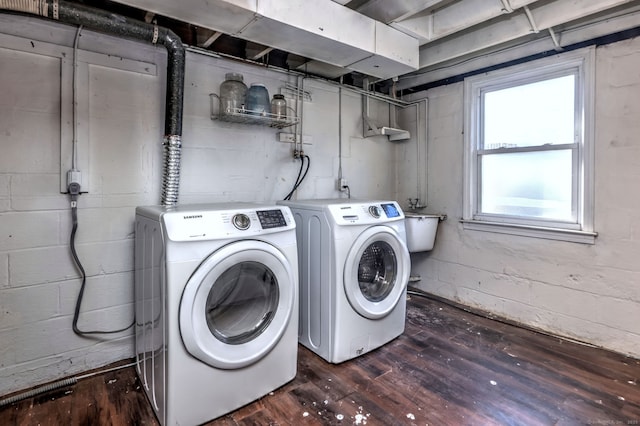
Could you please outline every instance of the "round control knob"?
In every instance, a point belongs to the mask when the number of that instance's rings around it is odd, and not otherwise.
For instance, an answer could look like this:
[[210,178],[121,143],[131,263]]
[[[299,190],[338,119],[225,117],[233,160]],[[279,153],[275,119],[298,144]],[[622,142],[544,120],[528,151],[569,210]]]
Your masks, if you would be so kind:
[[245,214],[237,214],[232,217],[232,222],[235,227],[240,230],[245,230],[249,228],[251,223],[250,218]]
[[381,214],[380,208],[377,206],[373,205],[371,206],[370,206],[368,210],[371,215],[375,218],[379,218]]

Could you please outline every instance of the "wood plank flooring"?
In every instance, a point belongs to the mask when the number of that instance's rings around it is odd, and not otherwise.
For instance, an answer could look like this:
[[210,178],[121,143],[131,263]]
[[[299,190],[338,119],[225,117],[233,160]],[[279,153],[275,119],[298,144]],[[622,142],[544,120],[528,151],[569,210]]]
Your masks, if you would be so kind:
[[[300,345],[297,377],[292,382],[251,404],[209,423],[210,426],[265,425],[613,425],[640,425],[640,361],[602,350],[558,339],[476,315],[433,299],[412,296],[408,302],[406,331],[403,335],[378,350],[339,365],[331,365]],[[0,425],[158,425],[132,366],[80,380],[76,384],[11,404],[0,409]]]

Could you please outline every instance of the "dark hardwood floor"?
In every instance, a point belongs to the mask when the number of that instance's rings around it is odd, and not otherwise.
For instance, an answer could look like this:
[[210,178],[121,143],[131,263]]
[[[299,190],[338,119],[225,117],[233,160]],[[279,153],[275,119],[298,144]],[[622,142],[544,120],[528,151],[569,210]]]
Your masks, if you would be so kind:
[[[301,346],[299,350],[298,375],[292,382],[249,405],[209,423],[213,425],[567,425],[640,425],[640,361],[602,350],[558,339],[476,315],[438,301],[412,295],[408,303],[407,326],[404,334],[378,350],[339,365],[329,364]],[[157,425],[156,420],[137,379],[133,366],[79,380],[77,384],[17,402],[0,409],[0,425]]]

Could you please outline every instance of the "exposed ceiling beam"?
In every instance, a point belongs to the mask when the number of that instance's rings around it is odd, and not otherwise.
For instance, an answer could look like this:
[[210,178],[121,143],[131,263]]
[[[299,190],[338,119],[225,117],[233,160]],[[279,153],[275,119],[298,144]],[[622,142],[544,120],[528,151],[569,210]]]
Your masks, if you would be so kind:
[[516,8],[509,0],[467,0],[463,2],[458,2],[426,14],[418,14],[404,18],[398,18],[388,24],[393,27],[419,39],[421,45],[431,42],[490,20],[509,13],[526,5],[534,3],[539,0],[521,0]]
[[201,47],[206,48],[207,48],[219,38],[223,33],[216,31],[214,32],[213,32],[211,36],[206,39],[202,44]]
[[[465,56],[532,34],[531,22],[522,9],[518,9],[503,19],[496,19],[481,26],[474,27],[469,30],[452,35],[447,38],[445,43],[436,42],[423,45],[420,49],[420,56],[419,67],[424,68],[453,59]],[[582,0],[578,3],[558,0],[557,1],[534,4],[529,8],[531,17],[534,21],[539,31],[546,30],[568,22],[574,21],[628,2],[630,0]]]
[[268,47],[264,49],[257,54],[250,58],[253,60],[256,60],[261,58],[273,50],[273,48],[269,47]]
[[416,73],[401,76],[397,84],[398,91],[423,85],[499,64],[510,62],[524,57],[552,50],[561,50],[562,46],[566,46],[611,34],[615,32],[636,28],[640,20],[640,4],[627,11],[601,15],[597,21],[585,21],[578,26],[568,27],[563,25],[563,30],[551,29],[545,37],[541,31],[538,39],[523,43],[514,40],[510,43],[492,51],[486,51],[481,55],[461,58],[465,60],[454,59],[447,62],[435,64]]
[[388,24],[395,22],[401,21],[407,17],[431,10],[435,7],[441,7],[452,1],[450,0],[407,0],[403,1],[391,0],[370,0],[355,10],[374,19]]

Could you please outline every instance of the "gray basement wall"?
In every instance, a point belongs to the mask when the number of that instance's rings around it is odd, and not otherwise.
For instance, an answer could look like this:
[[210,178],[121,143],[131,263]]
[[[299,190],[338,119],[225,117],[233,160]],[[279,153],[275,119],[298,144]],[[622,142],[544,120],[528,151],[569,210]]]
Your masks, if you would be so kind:
[[[68,196],[61,193],[61,171],[64,176],[71,165],[73,45],[76,29],[33,18],[0,15],[0,191],[0,395],[71,375],[134,356],[134,338],[131,330],[101,340],[78,337],[72,331],[73,312],[81,281],[68,249],[72,222]],[[119,329],[133,320],[133,227],[136,205],[160,204],[166,54],[164,49],[96,34],[83,29],[79,42],[77,84],[78,114],[78,168],[82,173],[84,195],[79,196],[77,249],[88,275],[80,329]],[[301,162],[292,158],[292,144],[278,141],[276,128],[211,121],[209,93],[217,93],[227,71],[243,73],[246,83],[264,83],[272,95],[287,83],[296,84],[297,77],[262,68],[188,52],[186,67],[180,204],[237,201],[268,202],[284,198],[293,185]],[[303,149],[311,158],[311,170],[298,191],[298,198],[346,197],[335,189],[340,161],[354,198],[394,198],[395,185],[395,146],[382,137],[362,138],[361,95],[342,90],[342,132],[338,128],[339,89],[334,85],[305,78],[304,88],[312,97],[304,103],[302,131],[309,143]],[[388,107],[378,104],[381,115],[388,117]],[[339,133],[343,137],[340,157]]]
[[[422,277],[417,286],[432,293],[557,334],[640,358],[640,200],[636,190],[640,185],[640,40],[628,40],[596,49],[596,130],[595,227],[599,235],[594,246],[465,230],[458,221],[462,214],[463,83],[444,86],[414,96],[414,100],[428,97],[428,116],[411,106],[399,112],[399,123],[413,133],[411,141],[390,143],[385,137],[362,138],[361,96],[342,89],[342,115],[339,121],[339,89],[334,85],[306,78],[303,88],[311,93],[311,100],[304,103],[302,131],[310,142],[304,149],[311,158],[311,171],[298,192],[298,198],[321,198],[345,196],[335,189],[340,163],[355,198],[393,198],[405,206],[407,198],[420,197],[428,206],[426,212],[447,214],[449,219],[441,223],[433,252],[412,255],[412,273]],[[132,332],[128,331],[102,340],[79,338],[72,332],[71,325],[80,279],[67,247],[71,224],[68,196],[61,194],[61,177],[70,167],[70,118],[74,28],[30,18],[1,15],[0,26],[0,188],[0,395],[71,375],[134,356]],[[126,326],[133,318],[133,226],[135,205],[159,204],[163,130],[165,50],[83,31],[79,46],[78,83],[78,168],[82,171],[84,195],[79,200],[78,253],[89,275],[80,328],[112,328]],[[269,201],[283,198],[290,191],[300,163],[291,156],[292,145],[277,141],[277,129],[211,121],[208,93],[217,92],[226,72],[242,72],[247,83],[264,82],[272,94],[298,78],[283,73],[188,52],[185,85],[181,203],[232,201]],[[374,102],[372,110],[382,118],[387,116],[387,106]]]
[[[433,252],[412,254],[412,274],[422,277],[415,285],[423,290],[460,303],[558,335],[564,336],[635,357],[640,357],[640,201],[640,39],[631,39],[596,48],[595,86],[595,229],[598,235],[593,245],[468,230],[459,222],[463,212],[464,82],[457,83],[416,94],[414,99],[428,98],[428,144],[421,149],[428,158],[426,165],[428,192],[426,212],[446,214],[449,219],[440,223]],[[398,198],[416,197],[415,156],[420,150],[413,140],[398,147]]]

